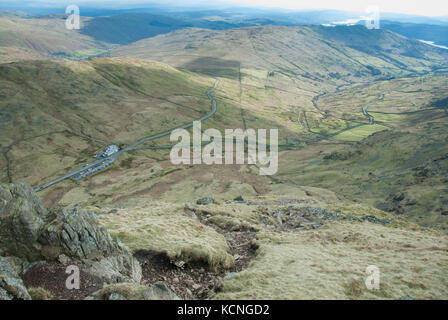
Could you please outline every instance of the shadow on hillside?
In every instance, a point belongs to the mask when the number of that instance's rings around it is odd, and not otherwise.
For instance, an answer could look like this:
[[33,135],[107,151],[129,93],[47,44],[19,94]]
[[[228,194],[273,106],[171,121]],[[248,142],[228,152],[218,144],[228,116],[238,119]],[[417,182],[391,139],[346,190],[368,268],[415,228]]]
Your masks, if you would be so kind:
[[181,67],[190,71],[204,74],[216,77],[221,77],[233,79],[238,79],[239,77],[240,62],[232,60],[226,60],[218,58],[212,57],[200,57],[181,66]]

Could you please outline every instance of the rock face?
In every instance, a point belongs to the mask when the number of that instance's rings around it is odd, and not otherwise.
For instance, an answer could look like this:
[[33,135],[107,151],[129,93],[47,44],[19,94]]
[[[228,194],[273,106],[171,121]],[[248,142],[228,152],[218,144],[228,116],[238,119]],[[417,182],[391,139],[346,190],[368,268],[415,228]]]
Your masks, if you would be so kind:
[[82,260],[88,272],[101,277],[105,277],[115,282],[130,281],[140,282],[142,276],[140,265],[129,252],[118,240],[113,240],[105,228],[100,226],[99,222],[95,214],[84,210],[78,206],[65,208],[60,208],[55,211],[55,219],[45,226],[38,240],[42,247],[41,252],[46,260],[56,260],[61,254],[75,260]]
[[19,276],[14,270],[6,259],[0,256],[0,300],[11,300],[15,299],[26,300],[32,300],[22,280]]
[[62,254],[75,259],[88,259],[115,254],[121,254],[124,250],[116,241],[112,241],[106,229],[100,226],[96,216],[92,213],[84,211],[79,206],[66,208],[57,208],[55,219],[46,225],[39,237],[38,241],[42,244],[42,253],[47,256],[44,258],[51,259],[55,259]]
[[126,281],[131,282],[140,282],[142,277],[141,268],[138,262],[123,244],[112,239],[106,229],[100,225],[96,215],[77,206],[71,207],[65,209],[61,208],[51,211],[46,210],[32,188],[23,184],[13,184],[11,185],[0,185],[0,252],[4,255],[17,257],[30,262],[42,260],[55,261],[62,257],[66,260],[81,262],[82,268],[87,272],[114,282]]
[[207,198],[202,198],[198,200],[197,200],[196,204],[199,205],[207,205],[215,203],[215,199],[211,197],[205,197]]
[[397,192],[389,195],[385,200],[385,202],[378,205],[377,208],[384,211],[388,212],[392,212],[398,215],[404,214],[405,210],[404,206],[415,205],[415,201],[408,199],[407,198],[407,194],[404,192]]
[[154,284],[148,289],[143,292],[143,298],[146,300],[180,300],[180,298],[163,282],[157,282]]
[[40,259],[40,246],[37,241],[41,231],[45,224],[49,222],[51,214],[42,206],[40,200],[31,187],[23,184],[16,184],[6,185],[0,184],[0,247],[4,255],[13,256],[32,261]]

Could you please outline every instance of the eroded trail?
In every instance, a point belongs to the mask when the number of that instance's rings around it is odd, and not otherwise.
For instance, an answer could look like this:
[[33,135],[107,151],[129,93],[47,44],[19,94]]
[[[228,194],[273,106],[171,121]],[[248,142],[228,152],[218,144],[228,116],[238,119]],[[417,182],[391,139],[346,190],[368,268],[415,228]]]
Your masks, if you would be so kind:
[[235,264],[231,269],[213,271],[206,262],[185,263],[182,261],[173,261],[164,252],[160,252],[145,250],[140,250],[135,253],[135,257],[141,264],[143,275],[143,283],[152,284],[158,281],[162,281],[166,283],[170,289],[183,299],[209,299],[213,297],[213,294],[219,291],[223,280],[231,277],[247,268],[256,255],[257,246],[253,242],[256,237],[256,231],[242,228],[236,229],[231,227],[223,228],[209,222],[205,211],[189,207],[185,207],[185,213],[190,216],[194,215],[201,223],[214,229],[225,237],[229,248],[229,253],[235,258]]

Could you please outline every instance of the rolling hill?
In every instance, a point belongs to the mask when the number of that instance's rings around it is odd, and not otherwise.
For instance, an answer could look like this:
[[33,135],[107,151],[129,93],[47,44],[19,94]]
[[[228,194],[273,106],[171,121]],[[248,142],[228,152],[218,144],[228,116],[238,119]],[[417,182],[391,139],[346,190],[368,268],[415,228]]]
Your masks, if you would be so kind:
[[[65,24],[65,16],[41,18],[25,18],[0,16],[0,62],[8,62],[20,60],[55,59],[60,59],[67,58],[76,60],[83,59],[105,53],[111,46],[110,44],[99,42],[88,36],[82,35],[75,31],[67,30]],[[83,19],[83,23],[89,19]]]
[[167,33],[176,30],[191,26],[192,25],[181,20],[170,18],[171,17],[149,14],[127,14],[123,15],[104,17],[98,17],[91,19],[86,22],[85,27],[81,29],[81,33],[100,41],[116,44],[128,44],[145,38],[149,38],[157,35]]
[[[447,206],[448,142],[448,53],[385,30],[368,30],[360,26],[328,28],[317,26],[290,27],[280,26],[250,27],[217,31],[193,28],[172,31],[157,18],[154,23],[162,34],[111,50],[111,56],[70,62],[79,51],[111,49],[91,37],[58,29],[63,21],[53,19],[0,18],[0,22],[15,32],[15,38],[1,32],[5,63],[0,63],[0,189],[10,208],[22,208],[23,203],[37,199],[29,187],[4,185],[20,181],[37,187],[91,162],[94,155],[111,143],[126,147],[141,138],[183,125],[210,113],[211,103],[207,94],[219,78],[219,85],[212,94],[217,103],[217,113],[203,123],[202,129],[258,128],[279,130],[279,172],[273,176],[260,176],[256,167],[249,165],[172,165],[168,150],[134,150],[126,153],[105,170],[80,181],[66,180],[39,193],[46,207],[82,205],[141,261],[145,283],[160,277],[182,298],[251,299],[354,299],[447,298],[446,274],[448,217]],[[110,284],[99,292],[107,298],[116,291],[128,298],[138,298],[146,288],[143,284]],[[374,264],[380,268],[384,284],[379,291],[369,291],[364,286],[365,267]],[[167,137],[143,145],[149,147],[172,144]],[[42,30],[43,42],[26,34],[32,29]],[[46,60],[10,62],[22,56],[27,59],[37,58]],[[123,37],[123,43],[137,39],[130,33]],[[30,197],[21,198],[19,188]]]
[[412,39],[423,40],[427,40],[432,41],[439,45],[448,46],[448,25],[438,25],[418,23],[402,23],[394,21],[382,21],[382,27],[407,37]]
[[[185,29],[139,41],[133,44],[112,50],[111,56],[130,56],[164,62],[191,70],[213,73],[216,69],[213,62],[210,58],[228,61],[229,65],[226,69],[234,75],[238,65],[243,69],[260,69],[308,79],[310,83],[323,81],[341,84],[345,82],[381,79],[409,75],[414,72],[425,72],[445,66],[448,58],[448,52],[403,37],[386,30],[369,30],[361,26],[328,28],[316,26],[306,27],[292,27],[266,26],[217,31],[198,29]],[[201,65],[202,70],[198,70],[197,65]]]

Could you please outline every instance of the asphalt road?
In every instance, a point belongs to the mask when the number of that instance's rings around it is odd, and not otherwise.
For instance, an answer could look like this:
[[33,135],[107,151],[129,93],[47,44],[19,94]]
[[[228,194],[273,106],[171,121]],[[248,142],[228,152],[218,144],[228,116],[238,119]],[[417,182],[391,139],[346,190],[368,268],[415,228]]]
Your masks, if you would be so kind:
[[[97,160],[79,169],[73,171],[62,177],[52,181],[35,189],[36,193],[50,187],[63,181],[71,178],[91,168],[93,168],[109,160],[116,161],[123,153],[135,150],[150,150],[169,149],[173,146],[147,147],[138,147],[147,142],[155,140],[169,135],[178,130],[193,128],[193,121],[183,126],[159,133],[158,134],[143,138],[131,145],[108,157]],[[362,109],[363,114],[369,119],[369,123],[355,125],[339,131],[330,135],[306,140],[301,140],[301,142],[315,142],[329,139],[341,133],[361,126],[374,124],[375,120],[373,116],[368,113],[368,107],[372,104],[384,98],[384,93],[380,97],[365,105]],[[212,94],[217,88],[221,80],[216,79],[215,85],[207,92],[207,96],[212,103],[212,110],[210,113],[196,121],[202,122],[214,116],[217,111],[217,103]],[[280,145],[277,147],[284,146],[291,146],[289,145]],[[227,139],[221,139],[224,141]]]
[[346,128],[329,135],[315,138],[312,139],[302,140],[300,142],[310,143],[312,142],[316,142],[320,141],[327,140],[338,135],[342,133],[362,126],[375,124],[375,119],[372,115],[368,113],[368,107],[371,105],[384,98],[384,93],[382,93],[379,97],[367,104],[362,107],[362,111],[365,116],[369,119],[369,123],[362,123],[348,127]]
[[[141,139],[132,145],[127,147],[112,155],[108,157],[97,160],[79,169],[73,171],[62,177],[52,181],[44,185],[40,186],[35,189],[35,192],[38,192],[50,187],[63,181],[71,178],[91,168],[93,168],[109,160],[116,161],[123,153],[144,148],[138,148],[138,146],[149,141],[152,141],[170,135],[175,131],[179,130],[186,129],[193,127],[193,122],[192,122],[181,127],[176,128],[154,135]],[[210,89],[207,93],[208,97],[212,103],[212,111],[207,115],[196,121],[201,122],[206,120],[212,117],[216,114],[217,110],[217,103],[212,94],[217,88],[221,80],[217,79],[216,80],[214,87]],[[153,149],[158,148],[165,148],[163,147],[153,147]]]

